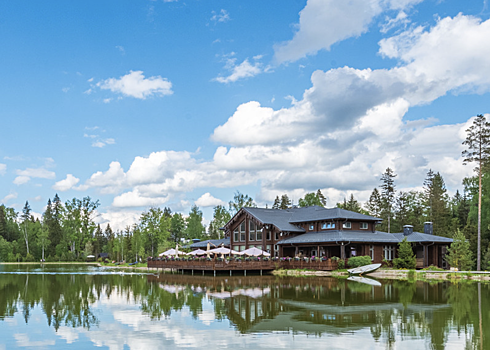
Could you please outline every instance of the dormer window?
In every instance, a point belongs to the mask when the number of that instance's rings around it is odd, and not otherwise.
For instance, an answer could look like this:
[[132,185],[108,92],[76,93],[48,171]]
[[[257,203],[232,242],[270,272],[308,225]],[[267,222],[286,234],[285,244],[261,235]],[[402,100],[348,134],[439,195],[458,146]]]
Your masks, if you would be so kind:
[[331,229],[335,228],[335,223],[331,222],[326,222],[328,223],[322,223],[322,229]]
[[309,230],[312,231],[314,230],[314,224],[310,224],[309,226]]
[[324,229],[327,229],[327,223],[322,223],[322,227],[320,228]]
[[367,230],[368,228],[368,223],[364,222],[361,222],[360,225],[360,229],[362,229]]
[[351,222],[344,222],[343,224],[343,228],[350,229],[351,229]]

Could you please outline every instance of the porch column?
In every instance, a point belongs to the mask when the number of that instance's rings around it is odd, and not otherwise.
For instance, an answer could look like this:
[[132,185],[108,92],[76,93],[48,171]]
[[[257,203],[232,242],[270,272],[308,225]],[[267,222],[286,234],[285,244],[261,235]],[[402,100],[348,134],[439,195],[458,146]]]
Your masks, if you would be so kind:
[[344,261],[346,256],[345,251],[345,246],[342,242],[340,246],[341,255],[341,259],[344,259]]
[[320,257],[320,247],[318,244],[317,249],[317,257]]
[[298,256],[299,251],[299,247],[297,245],[295,248],[295,257]]
[[427,267],[428,265],[427,266],[428,258],[428,250],[426,245],[423,245],[423,250],[424,254],[423,252],[424,257],[423,259],[424,263],[423,264],[423,268]]

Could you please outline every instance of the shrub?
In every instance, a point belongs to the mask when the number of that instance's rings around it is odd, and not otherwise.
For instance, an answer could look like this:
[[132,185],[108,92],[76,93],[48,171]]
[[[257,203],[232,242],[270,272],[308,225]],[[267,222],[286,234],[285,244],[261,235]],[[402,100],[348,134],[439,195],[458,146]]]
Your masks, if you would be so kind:
[[393,264],[395,268],[412,269],[416,269],[416,258],[413,252],[411,243],[407,241],[406,237],[399,243],[398,254],[398,258],[393,259]]
[[352,268],[358,267],[361,266],[368,265],[372,263],[371,257],[369,256],[356,256],[348,259],[348,266]]
[[338,262],[338,269],[344,269],[345,267],[345,260],[343,259],[339,259]]
[[29,253],[28,253],[25,258],[24,261],[27,262],[33,262],[35,261],[33,255]]

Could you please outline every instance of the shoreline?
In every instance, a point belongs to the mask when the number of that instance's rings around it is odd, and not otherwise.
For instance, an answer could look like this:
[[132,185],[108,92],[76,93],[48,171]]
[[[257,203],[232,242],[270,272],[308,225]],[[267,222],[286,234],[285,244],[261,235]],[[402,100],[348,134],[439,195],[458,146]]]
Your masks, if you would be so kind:
[[[406,270],[384,269],[380,269],[365,276],[379,279],[400,280],[437,281],[461,281],[459,280],[490,282],[490,271],[451,271],[447,270],[441,271],[419,270]],[[162,272],[170,272],[172,269],[165,269],[164,271],[160,268],[149,268],[146,266],[119,266],[103,265],[97,262],[5,262],[0,262],[0,265],[84,265],[95,265],[99,267],[104,267],[117,269],[145,271],[152,273],[160,271]],[[281,270],[272,270],[271,275],[280,277],[281,276],[300,277],[319,276],[339,278],[345,278],[349,276],[348,272],[344,270],[340,271],[324,271],[302,270]]]

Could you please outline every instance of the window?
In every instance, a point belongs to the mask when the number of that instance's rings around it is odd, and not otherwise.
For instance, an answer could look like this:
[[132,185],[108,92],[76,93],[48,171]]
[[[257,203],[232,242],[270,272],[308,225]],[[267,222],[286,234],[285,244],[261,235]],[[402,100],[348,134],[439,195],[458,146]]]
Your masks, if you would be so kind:
[[310,224],[309,226],[309,230],[311,231],[314,230],[314,224]]
[[395,250],[394,246],[386,245],[385,245],[383,250],[384,254],[384,259],[389,260],[389,261],[393,260],[394,256],[394,250]]
[[372,245],[371,244],[369,249],[370,253],[370,258],[371,256],[372,261],[374,261],[374,246]]
[[320,228],[325,229],[330,229],[335,228],[335,223],[331,222],[326,222],[328,223],[322,223],[322,227]]
[[344,222],[343,224],[343,228],[345,228],[350,229],[351,227],[351,222]]
[[266,245],[266,251],[269,253],[271,253],[271,245]]
[[278,245],[274,245],[274,256],[277,257],[279,256],[279,247]]
[[271,239],[271,233],[272,232],[268,231],[266,233],[266,240],[270,241]]
[[360,229],[368,229],[368,223],[364,222],[361,222],[360,225]]
[[275,240],[278,241],[279,239],[279,232],[276,232],[275,235]]
[[237,227],[233,232],[233,238],[234,242],[238,242],[239,240],[239,230]]
[[256,226],[254,222],[250,221],[249,222],[249,240],[251,241],[255,241],[256,235]]
[[241,246],[235,245],[234,245],[232,249],[236,251],[239,251],[239,247]]
[[263,235],[263,228],[260,228],[260,230],[257,226],[256,233],[256,240],[258,241],[262,241]]
[[245,221],[242,221],[240,225],[240,241],[245,241],[246,239],[246,228]]

